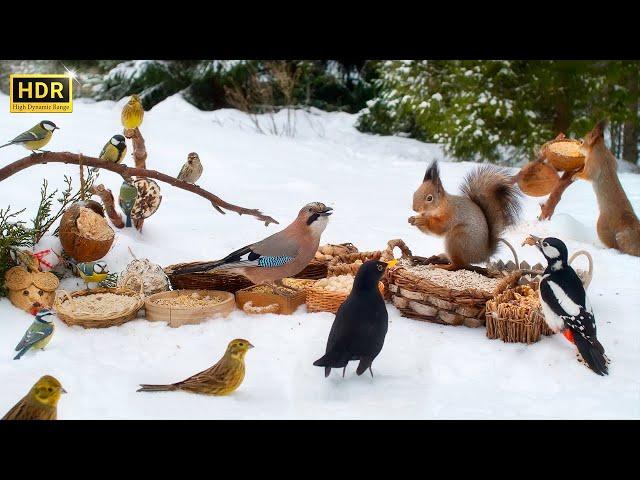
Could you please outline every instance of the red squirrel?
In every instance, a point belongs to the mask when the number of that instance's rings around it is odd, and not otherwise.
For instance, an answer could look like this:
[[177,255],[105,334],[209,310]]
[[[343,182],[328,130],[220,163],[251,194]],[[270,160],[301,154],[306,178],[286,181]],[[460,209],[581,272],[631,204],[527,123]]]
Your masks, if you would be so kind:
[[606,246],[634,256],[640,256],[640,223],[627,196],[624,191],[617,175],[617,162],[614,156],[606,146],[604,140],[604,130],[607,122],[603,120],[597,123],[591,132],[586,135],[581,146],[581,152],[585,157],[585,166],[575,174],[573,178],[581,178],[591,182],[598,201],[600,213],[597,223],[597,232],[600,239]]
[[491,166],[480,166],[466,176],[461,188],[462,195],[449,194],[443,188],[437,162],[433,162],[427,169],[423,181],[414,194],[413,199],[413,210],[419,214],[409,218],[409,223],[419,228],[422,232],[445,237],[445,250],[450,264],[444,267],[452,270],[488,260],[495,253],[500,236],[506,228],[516,223],[521,211],[520,194],[513,184],[509,176],[502,170]]

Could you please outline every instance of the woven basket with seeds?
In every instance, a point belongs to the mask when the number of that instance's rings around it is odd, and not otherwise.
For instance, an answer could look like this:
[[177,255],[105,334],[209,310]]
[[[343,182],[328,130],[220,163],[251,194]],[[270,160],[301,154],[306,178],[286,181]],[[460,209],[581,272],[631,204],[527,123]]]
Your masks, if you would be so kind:
[[524,343],[529,344],[537,342],[543,335],[552,335],[553,331],[545,324],[540,308],[540,304],[537,290],[538,284],[530,285],[521,285],[508,289],[502,293],[497,295],[486,303],[486,336],[491,339],[501,339],[505,342],[512,343]]
[[[165,267],[164,271],[174,289],[224,290],[233,293],[251,286],[251,282],[244,276],[223,270],[216,270],[178,275],[173,273],[180,268],[196,266],[207,262],[193,262],[176,264]],[[315,280],[327,278],[329,263],[336,255],[342,255],[357,252],[357,248],[351,242],[337,245],[326,245],[320,246],[314,259],[299,273],[294,278]]]
[[142,279],[137,279],[141,289],[137,292],[126,287],[108,288],[97,288],[90,290],[80,290],[70,294],[63,290],[58,290],[53,307],[58,317],[66,324],[70,326],[78,325],[87,328],[106,328],[121,325],[136,318],[138,312],[144,305],[144,293],[142,289]]
[[391,293],[391,299],[403,316],[442,324],[478,327],[485,323],[485,312],[486,302],[508,288],[516,285],[522,273],[518,270],[507,275],[497,272],[490,272],[486,269],[475,267],[471,270],[448,271],[437,267],[436,263],[441,263],[437,257],[424,258],[411,255],[409,249],[402,243],[405,248],[398,263],[387,271],[388,287]]

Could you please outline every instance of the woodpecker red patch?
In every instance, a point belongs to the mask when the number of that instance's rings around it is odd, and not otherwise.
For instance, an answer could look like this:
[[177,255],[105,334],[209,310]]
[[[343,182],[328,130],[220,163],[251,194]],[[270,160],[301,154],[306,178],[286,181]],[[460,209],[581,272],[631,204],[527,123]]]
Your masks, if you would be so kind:
[[568,328],[565,328],[562,333],[568,341],[574,344],[575,344],[572,331]]

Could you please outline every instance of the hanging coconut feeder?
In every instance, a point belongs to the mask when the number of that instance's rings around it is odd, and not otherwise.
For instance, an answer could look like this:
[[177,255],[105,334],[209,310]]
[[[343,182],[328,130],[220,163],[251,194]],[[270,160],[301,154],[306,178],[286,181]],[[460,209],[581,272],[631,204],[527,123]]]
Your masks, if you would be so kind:
[[84,200],[73,203],[64,213],[61,218],[59,230],[59,239],[66,254],[78,262],[87,262],[99,260],[107,254],[113,243],[115,234],[105,218],[103,208],[98,202],[91,200]]
[[131,211],[131,218],[137,220],[146,219],[155,213],[158,209],[162,199],[160,188],[156,182],[148,178],[137,178],[133,180],[133,184],[137,189],[138,193]]
[[547,163],[540,161],[533,161],[524,166],[519,173],[517,177],[517,182],[522,192],[529,196],[538,197],[548,195],[555,187],[559,180],[559,175],[553,166]]

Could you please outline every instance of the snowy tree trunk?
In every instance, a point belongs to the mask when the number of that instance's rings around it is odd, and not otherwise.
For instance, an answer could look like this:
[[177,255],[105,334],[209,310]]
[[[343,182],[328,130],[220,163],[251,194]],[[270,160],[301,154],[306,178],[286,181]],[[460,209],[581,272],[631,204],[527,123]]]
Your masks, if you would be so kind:
[[629,73],[628,84],[629,94],[630,96],[628,105],[630,118],[624,122],[623,128],[624,138],[623,136],[622,158],[627,161],[636,164],[638,160],[639,120],[639,92],[640,74],[638,68]]

